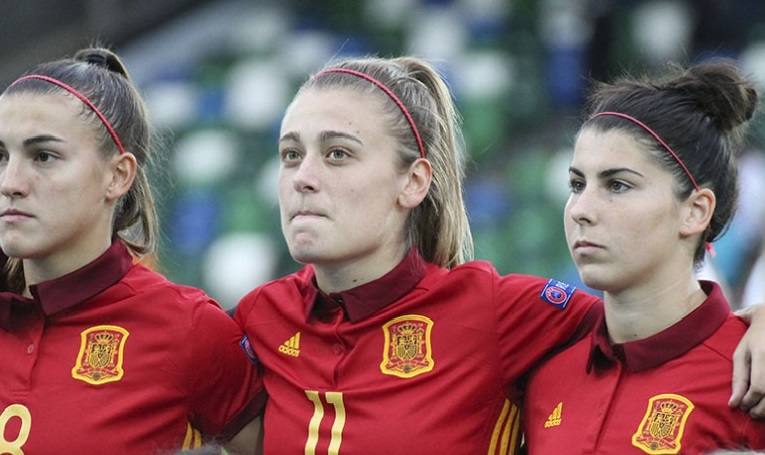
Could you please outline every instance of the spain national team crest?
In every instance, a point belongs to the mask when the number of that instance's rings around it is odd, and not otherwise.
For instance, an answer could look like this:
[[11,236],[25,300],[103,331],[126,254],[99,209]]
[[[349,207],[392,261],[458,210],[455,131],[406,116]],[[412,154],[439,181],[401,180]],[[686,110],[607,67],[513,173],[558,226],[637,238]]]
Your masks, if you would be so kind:
[[431,342],[431,333],[434,322],[426,316],[418,315],[403,315],[395,318],[384,324],[383,329],[385,340],[384,345],[383,360],[380,366],[382,373],[403,378],[411,378],[430,371],[434,368],[434,361],[432,357]]
[[676,454],[680,452],[682,438],[686,422],[694,407],[693,403],[683,396],[674,394],[660,394],[650,398],[646,412],[637,430],[632,437],[632,442],[634,446],[649,454]]
[[110,325],[93,326],[81,332],[81,344],[75,365],[71,370],[73,378],[81,380],[90,384],[98,385],[119,380],[123,377],[124,371],[122,367],[124,349],[126,340],[129,335],[128,331],[121,327]]

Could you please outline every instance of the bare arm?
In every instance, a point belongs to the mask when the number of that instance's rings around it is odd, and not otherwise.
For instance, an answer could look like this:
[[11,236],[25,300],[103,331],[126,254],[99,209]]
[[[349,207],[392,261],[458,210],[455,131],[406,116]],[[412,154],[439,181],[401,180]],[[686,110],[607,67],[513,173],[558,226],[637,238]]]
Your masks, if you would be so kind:
[[263,451],[262,442],[263,444],[262,417],[256,417],[234,436],[228,443],[224,444],[224,448],[229,455],[262,455]]
[[750,327],[736,349],[733,358],[734,364],[732,382],[732,393],[729,403],[730,407],[738,407],[747,412],[754,418],[765,418],[765,304],[759,304],[739,310],[735,313],[749,322]]

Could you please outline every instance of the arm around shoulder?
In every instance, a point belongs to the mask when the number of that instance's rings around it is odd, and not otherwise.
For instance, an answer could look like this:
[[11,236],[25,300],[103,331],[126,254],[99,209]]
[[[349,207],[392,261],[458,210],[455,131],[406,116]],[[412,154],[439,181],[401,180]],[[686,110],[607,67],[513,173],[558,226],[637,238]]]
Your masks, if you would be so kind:
[[207,435],[222,435],[224,439],[239,431],[245,424],[262,413],[265,402],[265,392],[260,374],[256,365],[246,354],[242,344],[244,337],[238,325],[211,301],[201,307],[194,319],[193,329],[189,339],[188,352],[192,353],[191,363],[193,367],[189,381],[190,403],[194,424]]
[[736,349],[733,358],[732,395],[729,403],[731,407],[737,407],[748,412],[755,418],[765,418],[765,304],[759,304],[740,310],[737,314],[749,323],[749,328]]

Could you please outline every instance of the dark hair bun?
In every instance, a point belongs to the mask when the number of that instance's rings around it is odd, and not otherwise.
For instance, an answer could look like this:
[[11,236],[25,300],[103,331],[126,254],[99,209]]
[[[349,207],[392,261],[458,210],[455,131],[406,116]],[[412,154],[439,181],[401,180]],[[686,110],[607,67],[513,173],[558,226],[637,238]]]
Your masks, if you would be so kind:
[[725,62],[715,62],[696,65],[691,67],[675,78],[667,81],[666,88],[679,91],[693,100],[700,110],[706,114],[721,131],[729,131],[751,119],[756,109],[758,98],[756,90],[735,65]]
[[117,55],[108,49],[102,48],[89,48],[78,51],[73,58],[78,61],[82,61],[94,65],[98,66],[121,75],[129,79],[129,76],[124,65]]

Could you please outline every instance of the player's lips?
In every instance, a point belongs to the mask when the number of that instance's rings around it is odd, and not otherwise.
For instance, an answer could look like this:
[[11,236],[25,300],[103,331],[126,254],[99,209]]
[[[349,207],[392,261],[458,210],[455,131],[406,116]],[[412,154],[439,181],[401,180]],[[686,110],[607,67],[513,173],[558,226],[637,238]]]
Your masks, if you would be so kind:
[[585,240],[578,240],[574,242],[572,249],[575,251],[579,250],[602,249],[604,248],[604,246]]
[[323,212],[312,210],[301,210],[295,212],[290,215],[290,220],[303,219],[311,218],[326,217],[326,216]]
[[12,208],[9,208],[0,213],[0,218],[6,221],[14,221],[31,218],[34,216],[27,212]]

